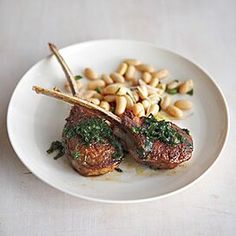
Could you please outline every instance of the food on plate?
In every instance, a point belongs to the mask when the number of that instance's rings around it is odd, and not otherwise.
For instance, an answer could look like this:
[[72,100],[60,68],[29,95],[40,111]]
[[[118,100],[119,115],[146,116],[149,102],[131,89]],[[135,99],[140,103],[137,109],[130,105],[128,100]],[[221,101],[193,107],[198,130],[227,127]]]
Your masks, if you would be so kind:
[[[148,166],[154,169],[173,169],[181,163],[190,159],[193,151],[193,143],[192,138],[187,129],[182,129],[173,123],[162,118],[164,115],[160,112],[160,108],[172,117],[179,119],[183,117],[184,111],[192,108],[192,103],[187,100],[179,100],[172,104],[169,96],[164,90],[178,90],[182,86],[182,93],[190,93],[193,89],[193,83],[188,81],[182,83],[178,81],[173,81],[167,84],[159,82],[170,73],[165,69],[157,71],[151,65],[143,64],[139,60],[128,59],[120,64],[117,71],[108,75],[104,74],[99,78],[98,73],[90,68],[85,69],[84,74],[89,80],[87,85],[78,86],[76,81],[81,81],[81,76],[74,76],[55,46],[52,44],[48,45],[60,63],[67,78],[67,91],[71,94],[66,94],[57,89],[50,90],[35,86],[32,88],[38,93],[44,94],[64,101],[74,105],[71,110],[62,134],[62,145],[57,147],[60,147],[61,153],[65,152],[74,169],[84,176],[94,176],[101,175],[116,169],[124,158],[124,152],[128,152],[133,159],[140,163]],[[137,80],[136,75],[137,71],[142,71],[141,79]]]

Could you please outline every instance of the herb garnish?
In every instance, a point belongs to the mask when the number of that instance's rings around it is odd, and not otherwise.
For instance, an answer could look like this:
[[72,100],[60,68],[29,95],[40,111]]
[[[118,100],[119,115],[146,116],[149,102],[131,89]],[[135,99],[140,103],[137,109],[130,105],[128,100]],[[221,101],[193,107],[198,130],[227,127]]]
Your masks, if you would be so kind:
[[173,95],[178,93],[178,89],[176,88],[172,89],[168,89],[165,91],[169,94]]
[[188,93],[187,91],[187,94],[192,96],[194,92],[193,88],[192,91],[191,89]]
[[80,152],[79,151],[75,151],[72,153],[72,157],[74,160],[78,160],[80,157]]
[[63,131],[65,136],[68,138],[79,136],[85,145],[88,145],[92,143],[103,143],[107,140],[111,145],[115,147],[116,151],[113,155],[114,159],[118,159],[122,158],[123,154],[123,149],[120,143],[113,135],[112,130],[108,124],[106,123],[104,119],[96,118],[91,118],[82,121],[71,127],[65,127]]
[[57,155],[54,158],[55,160],[61,157],[65,154],[65,148],[62,142],[58,141],[55,141],[51,143],[50,147],[47,151],[48,154],[50,154],[54,152],[54,151],[58,151]]
[[138,154],[145,158],[146,154],[152,150],[153,141],[158,140],[167,144],[172,145],[177,145],[182,143],[186,141],[184,137],[180,134],[173,128],[172,127],[170,122],[163,120],[158,122],[152,114],[147,117],[145,117],[142,126],[138,127],[138,126],[132,128],[133,133],[141,134],[145,136],[146,140],[144,147],[144,149],[142,148],[137,150]]
[[98,93],[101,94],[101,88],[98,87],[94,90]]
[[75,81],[76,80],[79,80],[83,78],[81,75],[78,75],[74,76]]

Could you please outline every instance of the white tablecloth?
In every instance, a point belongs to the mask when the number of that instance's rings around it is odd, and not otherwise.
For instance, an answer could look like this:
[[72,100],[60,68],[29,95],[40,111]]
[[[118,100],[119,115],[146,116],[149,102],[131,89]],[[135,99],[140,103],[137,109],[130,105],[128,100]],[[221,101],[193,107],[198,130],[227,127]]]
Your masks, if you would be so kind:
[[[143,0],[137,1],[129,0],[123,1],[119,0],[90,0],[52,1],[0,0],[0,192],[0,235],[131,235],[235,235],[236,229],[236,92],[236,1],[221,0],[209,1],[179,0],[167,1]],[[141,40],[152,42],[159,46],[171,49],[180,53],[201,65],[211,74],[221,87],[229,104],[232,124],[228,143],[218,162],[214,166],[203,178],[194,185],[182,192],[167,198],[143,204],[117,205],[96,203],[75,198],[50,187],[31,174],[25,174],[28,170],[20,161],[12,149],[7,136],[6,125],[6,113],[9,100],[17,83],[25,72],[40,59],[49,54],[47,46],[48,41],[54,42],[61,47],[83,41],[101,38],[117,38]]]

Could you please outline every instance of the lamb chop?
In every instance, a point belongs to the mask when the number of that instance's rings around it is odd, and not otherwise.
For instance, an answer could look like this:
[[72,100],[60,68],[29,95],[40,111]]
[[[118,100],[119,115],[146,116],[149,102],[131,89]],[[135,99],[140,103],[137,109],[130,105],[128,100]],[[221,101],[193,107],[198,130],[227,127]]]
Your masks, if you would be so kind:
[[[72,110],[65,127],[70,127],[71,123],[77,124],[75,123],[98,118],[103,122],[107,121],[111,124],[112,134],[112,139],[118,137],[134,159],[139,163],[147,165],[152,168],[157,169],[169,169],[174,168],[179,164],[190,159],[192,155],[193,147],[192,139],[187,130],[182,129],[170,122],[164,121],[158,121],[153,117],[151,116],[147,118],[143,117],[141,119],[134,116],[130,110],[119,117],[110,112],[106,111],[99,107],[82,99],[64,94],[58,91],[49,90],[35,86],[33,88],[37,93],[41,93],[64,101],[76,105]],[[63,138],[66,145],[68,159],[69,159],[76,170],[83,175],[87,176],[103,174],[112,170],[121,163],[122,157],[115,161],[114,156],[115,151],[113,147],[107,143],[107,139],[104,143],[98,144],[102,146],[92,145],[92,149],[86,149],[86,152],[82,151],[84,156],[91,152],[93,157],[88,159],[86,158],[75,160],[73,158],[73,153],[79,150],[84,150],[84,143],[81,144],[81,138],[73,138],[72,141],[67,139],[66,135],[63,131]],[[63,68],[67,77],[68,81],[73,80],[73,76],[72,73],[67,71],[68,67],[60,55],[55,46],[51,44],[50,47],[53,52],[56,56]],[[75,91],[77,89],[71,89],[73,95],[78,95]],[[96,168],[90,168],[92,162]],[[70,86],[74,86],[74,83],[70,82]],[[85,165],[84,161],[89,160]],[[106,152],[106,155],[100,155]],[[111,147],[111,151],[107,150]],[[104,152],[100,152],[100,150],[104,150]],[[120,145],[119,140],[116,139]]]

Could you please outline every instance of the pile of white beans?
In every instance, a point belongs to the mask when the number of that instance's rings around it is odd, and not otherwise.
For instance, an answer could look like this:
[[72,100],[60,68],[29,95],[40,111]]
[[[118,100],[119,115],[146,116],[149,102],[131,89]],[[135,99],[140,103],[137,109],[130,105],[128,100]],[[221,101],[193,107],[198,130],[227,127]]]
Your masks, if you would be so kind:
[[[181,81],[174,80],[164,84],[164,80],[170,75],[167,69],[155,70],[151,65],[143,64],[138,60],[132,59],[126,59],[118,67],[116,71],[110,74],[102,74],[100,77],[95,71],[90,68],[85,68],[84,75],[88,80],[87,84],[83,83],[83,80],[77,80],[77,84],[81,93],[80,97],[89,101],[99,106],[105,110],[114,112],[116,115],[120,115],[124,113],[126,109],[130,109],[138,117],[147,116],[152,113],[157,118],[163,117],[163,113],[159,111],[164,111],[168,116],[170,118],[180,119],[184,117],[184,111],[192,109],[193,104],[188,100],[183,99],[172,102],[173,95],[169,95],[167,91],[174,91],[179,94],[183,95],[193,91],[193,80]],[[69,92],[69,86],[65,83],[65,87]]]

